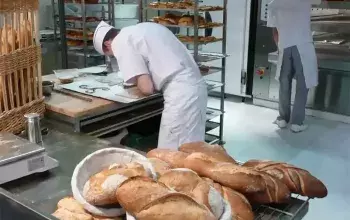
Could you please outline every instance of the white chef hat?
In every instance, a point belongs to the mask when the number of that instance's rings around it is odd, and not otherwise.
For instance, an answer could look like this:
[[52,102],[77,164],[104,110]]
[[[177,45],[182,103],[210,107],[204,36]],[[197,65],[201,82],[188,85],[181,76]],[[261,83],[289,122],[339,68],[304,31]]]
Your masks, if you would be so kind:
[[114,27],[110,25],[103,21],[101,21],[97,27],[94,33],[93,42],[94,47],[96,50],[98,52],[103,55],[104,54],[103,47],[103,41],[107,33]]

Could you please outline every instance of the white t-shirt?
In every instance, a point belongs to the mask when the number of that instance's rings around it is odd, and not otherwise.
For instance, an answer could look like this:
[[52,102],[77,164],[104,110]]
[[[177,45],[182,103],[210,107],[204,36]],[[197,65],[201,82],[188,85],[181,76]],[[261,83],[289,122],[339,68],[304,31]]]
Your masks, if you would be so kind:
[[192,56],[184,45],[178,40],[174,34],[165,27],[161,25],[153,23],[141,23],[136,25],[123,28],[112,43],[112,49],[118,63],[119,68],[123,76],[125,82],[132,83],[136,76],[150,73],[156,90],[160,91],[168,80],[169,79],[177,74],[185,75],[186,80],[193,81],[201,79],[201,75],[197,65]]
[[311,0],[272,0],[269,4],[269,11],[268,26],[277,28],[279,35],[279,48],[284,49],[293,46],[300,45],[304,43],[309,43],[313,42],[312,34],[311,29]]

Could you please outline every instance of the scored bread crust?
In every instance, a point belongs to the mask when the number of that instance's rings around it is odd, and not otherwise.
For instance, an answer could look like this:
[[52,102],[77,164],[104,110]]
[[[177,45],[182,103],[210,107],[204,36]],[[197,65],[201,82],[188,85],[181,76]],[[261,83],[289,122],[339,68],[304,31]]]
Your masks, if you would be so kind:
[[188,195],[194,199],[200,204],[205,205],[218,219],[223,214],[225,205],[222,196],[217,192],[215,190],[211,185],[198,176],[196,173],[191,170],[185,169],[175,169],[169,171],[162,176],[160,178],[158,181],[173,189],[178,192]]
[[85,185],[83,194],[85,199],[91,204],[96,205],[103,205],[118,204],[118,201],[115,195],[115,192],[119,185],[129,177],[138,176],[148,176],[147,172],[141,164],[133,162],[125,165],[114,164],[98,173],[94,175],[87,181]]
[[147,153],[147,158],[157,158],[166,162],[172,167],[170,168],[184,168],[184,161],[185,159],[189,154],[183,152],[166,149],[153,149]]
[[169,188],[163,184],[155,181],[153,179],[146,177],[142,177],[139,176],[130,178],[124,182],[120,185],[116,192],[116,196],[121,206],[129,213],[134,216],[139,212],[147,205],[157,199],[171,192]]
[[162,220],[166,219],[177,220],[214,220],[216,219],[212,213],[203,205],[199,204],[193,199],[185,194],[177,193],[170,193],[154,201],[143,208],[143,210],[136,215],[136,219],[141,220]]
[[184,163],[185,167],[193,170],[201,176],[207,177],[221,184],[221,185],[229,187],[242,193],[252,193],[261,192],[266,189],[263,178],[260,173],[252,169],[244,167],[230,163],[216,162],[206,155],[202,153],[193,153],[185,159]]
[[276,178],[266,173],[267,174],[263,173],[261,174],[264,180],[264,182],[266,186],[266,190],[263,192],[256,193],[248,195],[247,196],[250,201],[256,203],[260,204],[279,203],[287,203],[290,199],[291,193],[288,187],[283,182]]
[[220,162],[227,162],[235,164],[237,164],[237,163],[232,157],[228,155],[226,151],[222,146],[218,145],[211,145],[207,143],[203,142],[192,142],[194,143],[189,143],[181,145],[179,148],[180,151],[187,153],[196,153],[196,152],[205,154],[210,157],[214,160]]
[[323,198],[327,196],[328,192],[326,187],[320,180],[315,177],[308,171],[286,163],[267,160],[250,160],[242,165],[246,167],[251,167],[257,170],[265,172],[276,178],[280,180],[285,184],[286,184],[292,193],[295,193],[312,198],[316,197],[317,198]]

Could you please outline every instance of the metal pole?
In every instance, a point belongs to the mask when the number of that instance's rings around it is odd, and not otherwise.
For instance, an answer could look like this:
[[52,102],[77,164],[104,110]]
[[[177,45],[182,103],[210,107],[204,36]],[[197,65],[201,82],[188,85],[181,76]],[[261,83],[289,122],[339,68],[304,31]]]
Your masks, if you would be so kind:
[[87,67],[87,37],[86,20],[86,9],[85,0],[82,0],[81,5],[82,16],[83,28],[83,33],[84,49],[84,67]]
[[65,11],[64,0],[58,0],[58,4],[59,20],[60,31],[61,47],[62,65],[63,70],[68,68],[67,48],[66,30],[65,23]]
[[198,47],[199,49],[198,34],[199,19],[198,2],[199,0],[195,0],[194,11],[194,58],[197,63],[198,61]]
[[223,39],[222,44],[222,52],[225,57],[222,60],[222,66],[221,81],[224,85],[221,88],[220,105],[220,109],[222,113],[220,117],[220,126],[219,130],[220,142],[222,144],[224,144],[223,137],[224,130],[223,129],[224,124],[224,120],[225,102],[224,104],[225,98],[225,90],[226,70],[226,46],[227,26],[227,0],[223,0],[223,8],[224,6],[223,15],[223,30],[222,34]]

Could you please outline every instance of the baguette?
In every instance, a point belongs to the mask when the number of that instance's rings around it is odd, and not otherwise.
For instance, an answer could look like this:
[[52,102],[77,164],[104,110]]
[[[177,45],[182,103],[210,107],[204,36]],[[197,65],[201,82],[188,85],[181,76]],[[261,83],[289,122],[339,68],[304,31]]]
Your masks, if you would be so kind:
[[188,196],[184,194],[178,193],[172,193],[164,196],[156,200],[144,207],[141,212],[137,213],[136,218],[138,220],[163,220],[167,219],[176,220],[214,220],[218,219],[213,216],[213,215],[204,205],[198,204],[195,200]]
[[193,153],[198,152],[203,153],[219,162],[228,162],[236,164],[238,163],[230,156],[227,153],[223,147],[219,145],[211,145],[204,142],[192,142],[194,143],[189,143],[181,145],[179,149],[181,151],[187,153]]
[[202,153],[193,153],[185,159],[184,163],[185,167],[193,170],[202,176],[207,177],[221,184],[221,185],[229,187],[239,192],[244,193],[250,193],[263,192],[266,188],[263,178],[260,173],[254,170],[245,167],[241,167],[237,165],[230,163],[216,162],[211,160],[211,158],[206,155]]
[[311,174],[306,170],[297,167],[286,163],[270,161],[268,160],[251,160],[246,162],[243,166],[255,168],[257,170],[265,172],[276,178],[280,180],[285,184],[286,184],[289,189],[292,193],[295,193],[312,198],[323,198],[327,196],[328,192],[326,186],[318,179]]
[[129,213],[134,216],[142,210],[145,206],[163,196],[171,193],[169,188],[163,184],[155,181],[150,178],[144,177],[136,177],[130,178],[124,182],[119,187],[116,192],[116,196],[121,206]]
[[172,168],[184,168],[184,161],[185,159],[189,154],[183,152],[165,149],[153,149],[147,153],[147,158],[157,158],[168,163],[171,167]]
[[219,184],[208,178],[203,178],[203,179],[216,189],[223,197],[230,204],[232,213],[232,220],[253,220],[254,218],[254,214],[252,210],[252,208],[249,202],[246,197],[242,194],[227,187],[223,187]]
[[147,172],[141,164],[137,163],[130,163],[125,165],[114,164],[98,173],[92,176],[86,183],[83,191],[83,195],[87,202],[94,205],[105,205],[118,204],[118,201],[116,197],[115,192],[119,185],[128,178],[136,176],[148,176]]
[[165,173],[169,170],[171,169],[170,165],[164,161],[161,160],[157,158],[148,158],[149,162],[150,161],[154,168],[158,177],[159,177]]
[[220,193],[216,191],[214,187],[213,187],[208,183],[200,178],[196,173],[191,170],[185,169],[175,169],[169,171],[159,178],[159,182],[160,182],[173,189],[178,192],[184,193],[184,194],[188,195],[194,199],[200,204],[204,205],[213,213],[215,217],[219,219],[222,215],[224,211],[225,207],[224,201]]
[[266,190],[264,192],[260,192],[246,195],[251,202],[260,204],[279,203],[287,203],[290,199],[290,197],[291,193],[289,189],[283,182],[276,178],[268,174],[262,174],[263,179],[264,177],[264,182],[266,186]]

